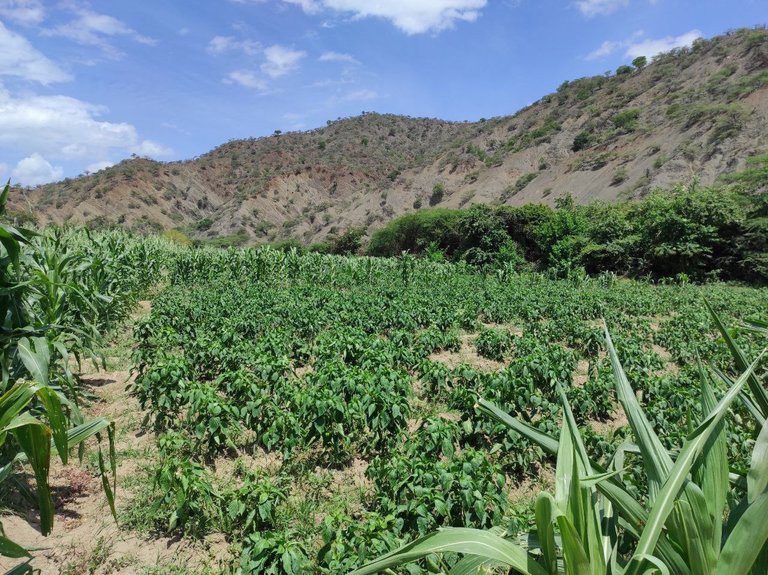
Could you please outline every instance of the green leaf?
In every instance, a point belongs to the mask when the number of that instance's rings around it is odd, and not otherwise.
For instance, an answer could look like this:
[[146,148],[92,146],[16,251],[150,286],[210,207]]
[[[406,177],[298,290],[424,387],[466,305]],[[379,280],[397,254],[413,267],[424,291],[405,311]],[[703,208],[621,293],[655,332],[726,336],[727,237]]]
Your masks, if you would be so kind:
[[71,448],[76,446],[81,443],[112,425],[111,421],[105,418],[96,418],[68,430],[68,447]]
[[668,477],[653,504],[647,524],[641,535],[633,556],[628,566],[628,573],[632,575],[640,572],[641,566],[640,557],[652,554],[658,540],[661,535],[666,520],[673,508],[676,497],[687,480],[688,472],[714,430],[725,415],[730,405],[753,372],[754,368],[762,358],[764,351],[747,370],[743,373],[720,401],[715,408],[686,440]]
[[41,533],[46,536],[51,532],[53,524],[53,504],[48,481],[51,450],[51,437],[50,430],[41,424],[30,424],[13,430],[14,435],[22,448],[34,470],[35,475],[41,526]]
[[768,543],[768,495],[768,491],[763,491],[745,511],[729,535],[721,552],[714,575],[747,575]]
[[555,546],[554,527],[555,516],[560,513],[555,511],[556,504],[551,495],[545,492],[541,492],[537,498],[535,505],[535,514],[538,538],[543,557],[544,566],[550,575],[557,575],[557,550]]
[[758,496],[768,490],[768,420],[763,425],[754,446],[751,458],[751,463],[749,471],[747,474],[747,485],[748,499],[749,503],[753,503]]
[[12,558],[25,558],[31,557],[30,553],[22,546],[14,542],[3,535],[0,535],[0,556]]
[[22,382],[15,385],[0,398],[0,434],[4,433],[6,428],[15,417],[25,409],[35,394],[40,388],[40,384],[31,384],[26,382]]
[[589,575],[593,572],[590,567],[590,560],[585,550],[582,540],[579,533],[569,519],[564,514],[557,517],[558,525],[560,529],[566,575]]
[[59,396],[54,390],[49,387],[41,387],[38,392],[38,396],[45,407],[46,413],[52,434],[54,443],[62,463],[67,464],[69,454],[67,429],[69,424],[68,419],[64,413],[61,400]]
[[45,385],[49,384],[48,374],[50,362],[50,354],[46,338],[40,337],[29,338],[23,337],[18,342],[17,349],[21,360],[35,381]]
[[[700,486],[702,491],[702,498],[709,517],[708,523],[713,528],[709,531],[710,538],[706,545],[707,552],[713,552],[715,557],[710,557],[710,563],[708,569],[713,565],[721,546],[723,517],[730,488],[726,438],[726,422],[722,421],[717,426],[704,447],[701,459],[693,466],[692,475],[695,484]],[[701,399],[702,413],[710,413],[715,409],[717,402],[707,376],[699,361],[698,368],[701,390]],[[694,513],[703,514],[700,508],[701,500],[692,500],[699,494],[689,493],[686,489],[686,495]]]
[[362,575],[378,573],[405,563],[436,553],[452,552],[478,556],[489,560],[493,560],[510,567],[524,575],[549,575],[547,571],[542,567],[518,545],[487,531],[464,528],[446,528],[421,538],[354,571],[349,575]]
[[624,372],[609,333],[605,328],[605,336],[608,353],[612,363],[618,398],[628,419],[637,443],[641,451],[643,464],[649,483],[649,493],[650,501],[653,502],[673,465],[671,458],[648,421],[634,393]]
[[478,411],[490,416],[533,441],[550,454],[557,454],[558,448],[558,444],[557,440],[533,427],[510,416],[492,403],[480,398],[478,401]]
[[[705,298],[704,302],[733,357],[739,371],[744,372],[747,368],[749,363],[744,353],[735,341],[707,300]],[[759,409],[764,419],[768,419],[768,391],[761,385],[756,376],[751,375],[748,381],[748,386],[752,394],[754,402]]]

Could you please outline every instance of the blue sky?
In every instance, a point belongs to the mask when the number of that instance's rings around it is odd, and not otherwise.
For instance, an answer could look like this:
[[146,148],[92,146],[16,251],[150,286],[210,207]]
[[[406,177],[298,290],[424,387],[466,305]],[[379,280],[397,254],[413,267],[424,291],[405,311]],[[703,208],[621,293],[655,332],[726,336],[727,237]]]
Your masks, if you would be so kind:
[[270,135],[273,131],[303,130],[323,126],[326,121],[370,111],[462,121],[510,114],[556,89],[563,80],[604,73],[640,55],[648,56],[735,28],[768,23],[766,0],[328,0],[86,1],[0,0],[0,179],[32,185],[94,171],[135,154],[166,161],[195,157],[230,139]]

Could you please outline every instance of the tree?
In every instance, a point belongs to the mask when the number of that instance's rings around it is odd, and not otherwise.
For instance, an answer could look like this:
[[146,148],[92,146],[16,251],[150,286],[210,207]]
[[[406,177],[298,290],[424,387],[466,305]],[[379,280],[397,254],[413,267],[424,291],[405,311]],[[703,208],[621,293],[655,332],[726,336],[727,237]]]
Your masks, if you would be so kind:
[[639,70],[643,69],[647,64],[647,58],[644,56],[638,56],[632,61],[632,65]]
[[627,65],[622,65],[618,67],[616,71],[616,75],[619,76],[629,74],[632,72],[632,67]]
[[445,187],[443,183],[437,182],[433,187],[432,194],[429,200],[430,207],[436,205],[442,202],[445,192]]

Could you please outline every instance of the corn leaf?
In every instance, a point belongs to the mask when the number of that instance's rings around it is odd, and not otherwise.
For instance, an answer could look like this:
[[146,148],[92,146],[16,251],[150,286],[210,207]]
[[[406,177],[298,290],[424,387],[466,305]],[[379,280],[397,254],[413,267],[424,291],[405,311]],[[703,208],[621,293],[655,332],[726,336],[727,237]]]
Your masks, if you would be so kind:
[[30,424],[14,429],[13,433],[31,465],[35,473],[39,512],[40,512],[41,533],[46,536],[51,532],[53,524],[53,503],[48,482],[51,448],[51,437],[50,430],[42,424]]
[[555,501],[549,493],[541,492],[537,498],[535,505],[535,516],[539,545],[542,551],[544,566],[550,575],[557,575],[557,550],[555,545],[554,526],[555,518],[557,514]]
[[20,558],[31,557],[30,553],[22,546],[14,542],[3,535],[0,535],[0,556],[12,558]]
[[45,385],[49,383],[48,373],[50,362],[50,354],[46,338],[40,337],[28,338],[24,337],[18,341],[17,348],[20,359],[35,381]]
[[643,463],[649,483],[649,492],[650,502],[654,501],[673,465],[671,458],[659,439],[645,415],[631,387],[621,364],[607,328],[605,334],[606,343],[613,369],[618,399],[621,404],[630,424],[638,446],[641,450]]
[[747,575],[761,555],[764,562],[765,558],[765,550],[768,540],[768,491],[763,491],[754,501],[741,516],[728,537],[722,550],[714,575]]
[[687,480],[688,473],[714,430],[725,415],[730,405],[753,372],[754,368],[763,357],[764,351],[738,379],[709,415],[702,422],[687,439],[667,479],[653,504],[646,527],[643,531],[632,558],[628,566],[629,575],[640,573],[642,568],[640,558],[652,554],[664,527],[664,523],[674,507],[674,503],[681,489]]
[[349,575],[362,575],[378,573],[405,563],[422,558],[434,553],[452,552],[473,555],[496,561],[517,571],[523,575],[549,575],[547,571],[540,565],[520,546],[494,534],[486,531],[464,528],[446,528],[423,537],[354,571]]
[[[749,363],[744,353],[735,341],[707,300],[704,302],[733,357],[739,371],[744,372],[747,368]],[[768,418],[768,393],[758,380],[756,376],[751,375],[748,381],[748,387],[752,393],[753,399],[761,414],[764,419]]]
[[763,425],[754,446],[751,458],[751,465],[747,475],[747,490],[749,503],[753,503],[756,498],[768,489],[768,421]]

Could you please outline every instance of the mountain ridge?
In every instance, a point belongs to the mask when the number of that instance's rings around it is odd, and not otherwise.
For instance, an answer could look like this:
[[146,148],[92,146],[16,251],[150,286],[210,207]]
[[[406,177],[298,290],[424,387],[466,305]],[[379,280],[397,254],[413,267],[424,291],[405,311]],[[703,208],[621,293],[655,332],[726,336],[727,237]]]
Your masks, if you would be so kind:
[[366,112],[359,116],[331,121],[318,129],[227,142],[192,160],[163,163],[137,157],[98,172],[12,194],[11,208],[47,224],[121,225],[141,231],[180,230],[194,238],[227,244],[260,243],[292,238],[311,244],[355,226],[373,230],[396,216],[432,205],[452,208],[479,203],[550,203],[567,191],[579,202],[639,198],[656,188],[696,178],[702,185],[714,185],[722,175],[742,168],[748,157],[768,150],[768,32],[763,28],[740,29],[658,56],[645,66],[622,66],[611,76],[595,76],[564,82],[557,91],[510,115],[467,123]]

